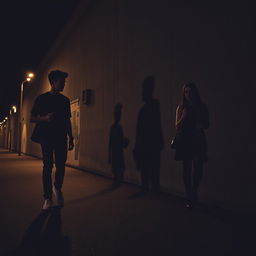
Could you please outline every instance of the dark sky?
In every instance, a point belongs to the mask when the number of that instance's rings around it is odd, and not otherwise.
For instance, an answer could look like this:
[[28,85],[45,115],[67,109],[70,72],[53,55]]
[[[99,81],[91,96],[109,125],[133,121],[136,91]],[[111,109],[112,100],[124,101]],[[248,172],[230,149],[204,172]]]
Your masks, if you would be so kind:
[[65,24],[72,13],[79,0],[57,0],[23,1],[5,1],[1,2],[0,13],[0,24],[1,38],[0,42],[1,48],[1,64],[0,73],[1,77],[0,92],[0,121],[9,113],[9,107],[13,104],[17,104],[20,84],[24,79],[27,70],[34,71],[40,63],[42,59],[49,49],[54,40],[57,36],[61,29]]

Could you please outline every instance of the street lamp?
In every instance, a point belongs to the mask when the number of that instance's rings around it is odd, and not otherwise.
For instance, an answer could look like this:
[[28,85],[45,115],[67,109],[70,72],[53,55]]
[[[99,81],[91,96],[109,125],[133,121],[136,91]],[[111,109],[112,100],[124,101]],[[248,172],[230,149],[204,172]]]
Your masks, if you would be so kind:
[[22,113],[23,101],[23,97],[24,85],[26,82],[30,82],[34,76],[34,74],[33,73],[29,73],[26,75],[26,79],[21,83],[20,92],[20,106],[19,113],[20,111],[19,116],[19,146],[18,155],[21,156],[22,137]]
[[16,106],[12,106],[10,110],[10,114],[11,116],[12,112],[15,113],[17,112],[17,107]]

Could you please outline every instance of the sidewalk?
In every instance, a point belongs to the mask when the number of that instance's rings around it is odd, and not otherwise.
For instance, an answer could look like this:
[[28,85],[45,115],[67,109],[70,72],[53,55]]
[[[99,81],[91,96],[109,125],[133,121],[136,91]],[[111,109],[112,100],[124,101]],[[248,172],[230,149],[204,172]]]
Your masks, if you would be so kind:
[[251,219],[240,218],[223,211],[203,207],[199,209],[189,210],[184,207],[184,202],[178,198],[164,194],[156,196],[150,195],[139,196],[139,187],[125,184],[115,189],[111,188],[112,180],[71,168],[67,168],[63,191],[65,196],[65,207],[60,210],[56,209],[49,213],[41,213],[42,199],[41,170],[41,161],[31,157],[0,151],[0,177],[1,191],[0,196],[1,204],[0,219],[1,232],[0,230],[1,246],[0,255],[35,255],[88,256],[92,255],[101,256],[137,256],[166,255],[173,256],[194,255],[215,256],[226,255],[255,255],[252,251],[254,247],[253,243],[255,239],[251,237],[250,230],[255,230]]

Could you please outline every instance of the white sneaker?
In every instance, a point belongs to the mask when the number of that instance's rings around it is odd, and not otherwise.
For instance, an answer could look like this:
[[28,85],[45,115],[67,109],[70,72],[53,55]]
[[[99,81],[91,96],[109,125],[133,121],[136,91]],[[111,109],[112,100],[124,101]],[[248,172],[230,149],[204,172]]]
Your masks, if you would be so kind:
[[52,200],[48,199],[45,199],[44,203],[42,207],[42,210],[49,210],[52,206]]
[[56,198],[56,205],[59,206],[63,207],[64,205],[64,198],[62,192],[57,190],[54,185],[53,187],[53,192]]

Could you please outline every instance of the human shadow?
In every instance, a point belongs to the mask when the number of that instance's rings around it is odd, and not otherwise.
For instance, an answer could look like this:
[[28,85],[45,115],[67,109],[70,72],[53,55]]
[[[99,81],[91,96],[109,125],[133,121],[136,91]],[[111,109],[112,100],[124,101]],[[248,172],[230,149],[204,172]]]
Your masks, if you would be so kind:
[[140,172],[141,178],[141,184],[144,191],[150,190],[154,192],[158,192],[160,185],[160,160],[161,152],[164,146],[162,132],[160,112],[160,105],[159,100],[153,98],[153,94],[155,86],[155,79],[153,76],[149,76],[144,79],[142,86],[142,99],[144,103],[138,114],[136,130],[136,139],[134,148],[133,152],[137,170]]
[[62,231],[61,208],[55,207],[48,211],[42,211],[33,221],[26,231],[24,235],[21,243],[18,247],[7,255],[14,256],[35,256],[35,255],[39,256],[43,255],[52,256],[60,255],[65,256],[70,256],[69,237],[62,235]]
[[123,129],[120,123],[122,115],[122,105],[117,103],[114,109],[114,124],[111,126],[109,134],[109,142],[108,161],[111,166],[114,180],[113,185],[114,186],[119,186],[123,181],[124,174],[125,168],[124,153],[123,149],[127,147],[129,143],[128,139],[124,137],[123,133]]

